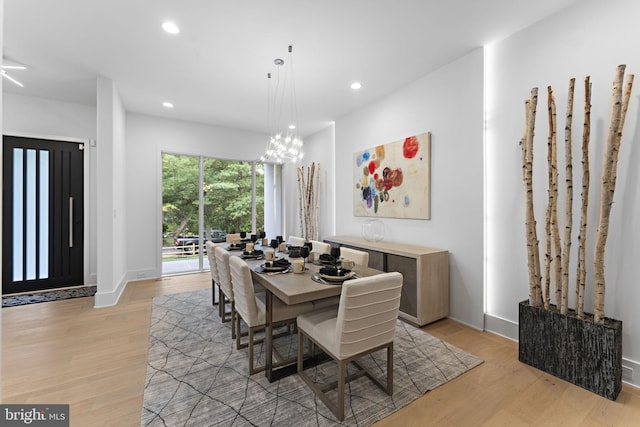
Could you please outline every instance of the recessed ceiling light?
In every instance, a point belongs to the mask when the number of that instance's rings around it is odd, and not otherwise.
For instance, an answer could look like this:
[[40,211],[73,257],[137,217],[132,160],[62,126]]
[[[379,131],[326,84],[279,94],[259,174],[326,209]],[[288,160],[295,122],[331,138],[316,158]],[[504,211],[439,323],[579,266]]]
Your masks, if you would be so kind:
[[295,129],[296,129],[296,128],[295,124],[291,124],[287,127],[292,130]]
[[163,102],[162,105],[166,108],[172,108],[175,106],[170,102]]
[[172,34],[176,34],[180,33],[180,30],[176,24],[172,22],[168,21],[162,24],[162,27],[167,33]]
[[356,90],[361,89],[362,86],[361,83],[357,82],[353,82],[355,83],[352,83],[350,87],[352,88],[350,89]]

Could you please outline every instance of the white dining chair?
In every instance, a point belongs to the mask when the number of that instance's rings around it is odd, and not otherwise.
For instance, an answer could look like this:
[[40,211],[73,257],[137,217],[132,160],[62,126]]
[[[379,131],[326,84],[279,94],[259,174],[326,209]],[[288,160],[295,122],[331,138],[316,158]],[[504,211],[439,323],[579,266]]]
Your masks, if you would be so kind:
[[[219,281],[218,284],[221,291],[219,297],[220,313],[221,321],[225,323],[231,320],[232,338],[236,338],[235,319],[235,310],[234,295],[231,280],[229,262],[230,256],[227,250],[219,246],[215,246],[215,255]],[[226,305],[228,302],[230,306],[230,311],[226,312]],[[229,315],[229,319],[227,319],[227,315]]]
[[[215,254],[215,244],[208,240],[205,244],[212,280],[212,304],[215,305],[216,295],[216,285],[218,288],[218,301],[222,301],[222,292],[219,286],[219,276],[218,272],[216,259]],[[222,317],[221,309],[222,311],[223,304],[219,304],[220,317]]]
[[330,244],[315,240],[310,240],[311,244],[312,244],[312,248],[311,252],[317,254],[329,254],[330,252],[331,246]]
[[364,267],[368,267],[369,259],[369,253],[367,252],[354,249],[342,246],[340,248],[340,254],[341,258],[349,259],[354,261],[357,266]]
[[304,245],[305,241],[305,239],[301,237],[296,236],[292,236],[290,235],[287,240],[287,245],[290,246],[299,247]]
[[[230,257],[230,265],[232,284],[234,292],[236,315],[236,349],[249,347],[249,375],[264,371],[265,367],[254,368],[254,332],[265,329],[266,319],[266,309],[264,300],[256,296],[249,266],[245,261],[238,257]],[[288,305],[274,296],[272,300],[273,304],[272,320],[273,324],[294,323],[297,316],[313,310],[313,304],[310,302]],[[248,326],[248,343],[241,343],[241,319]],[[280,361],[273,366],[278,366],[284,362]],[[295,363],[295,359],[286,362]]]
[[232,234],[227,234],[226,237],[226,242],[228,243],[232,243],[237,240],[241,240],[241,237],[239,233],[236,233]]
[[[399,272],[390,272],[364,278],[346,281],[342,286],[339,306],[299,315],[297,319],[298,333],[298,374],[340,421],[344,420],[345,383],[365,375],[389,395],[393,395],[393,345],[400,302],[403,277]],[[304,372],[304,361],[303,356],[304,336],[338,363],[337,383],[329,385],[316,384],[312,378]],[[383,349],[387,350],[387,373],[386,384],[372,372],[356,362],[357,359]],[[346,378],[346,368],[349,363],[353,363],[359,371]],[[327,396],[326,391],[337,389],[337,404]]]

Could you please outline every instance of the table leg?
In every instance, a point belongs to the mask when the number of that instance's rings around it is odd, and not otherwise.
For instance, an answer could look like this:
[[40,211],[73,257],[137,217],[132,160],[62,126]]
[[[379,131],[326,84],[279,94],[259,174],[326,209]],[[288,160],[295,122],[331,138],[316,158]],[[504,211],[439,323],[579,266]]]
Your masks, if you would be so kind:
[[265,375],[270,382],[274,381],[273,375],[272,356],[273,336],[272,325],[273,295],[269,290],[266,290],[265,295],[266,298],[265,303],[266,308],[265,319]]

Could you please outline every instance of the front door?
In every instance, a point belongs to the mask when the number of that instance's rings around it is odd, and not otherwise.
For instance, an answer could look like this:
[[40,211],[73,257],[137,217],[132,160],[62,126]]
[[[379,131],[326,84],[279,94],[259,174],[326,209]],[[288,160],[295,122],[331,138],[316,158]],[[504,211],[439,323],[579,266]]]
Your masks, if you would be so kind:
[[3,294],[15,293],[63,287],[83,284],[83,144],[79,143],[11,136],[3,136],[3,257],[2,277]]

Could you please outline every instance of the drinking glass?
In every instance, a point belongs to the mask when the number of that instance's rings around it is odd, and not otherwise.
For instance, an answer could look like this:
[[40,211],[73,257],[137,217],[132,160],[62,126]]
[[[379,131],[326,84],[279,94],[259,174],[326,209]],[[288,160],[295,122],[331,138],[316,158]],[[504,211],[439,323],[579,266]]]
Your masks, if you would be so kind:
[[310,249],[309,246],[305,245],[305,246],[300,247],[300,252],[299,250],[300,255],[303,259],[304,263],[304,268],[306,271],[306,260],[310,253]]
[[334,259],[334,265],[337,265],[338,261],[339,260],[341,251],[339,246],[332,246],[330,250],[330,254]]

